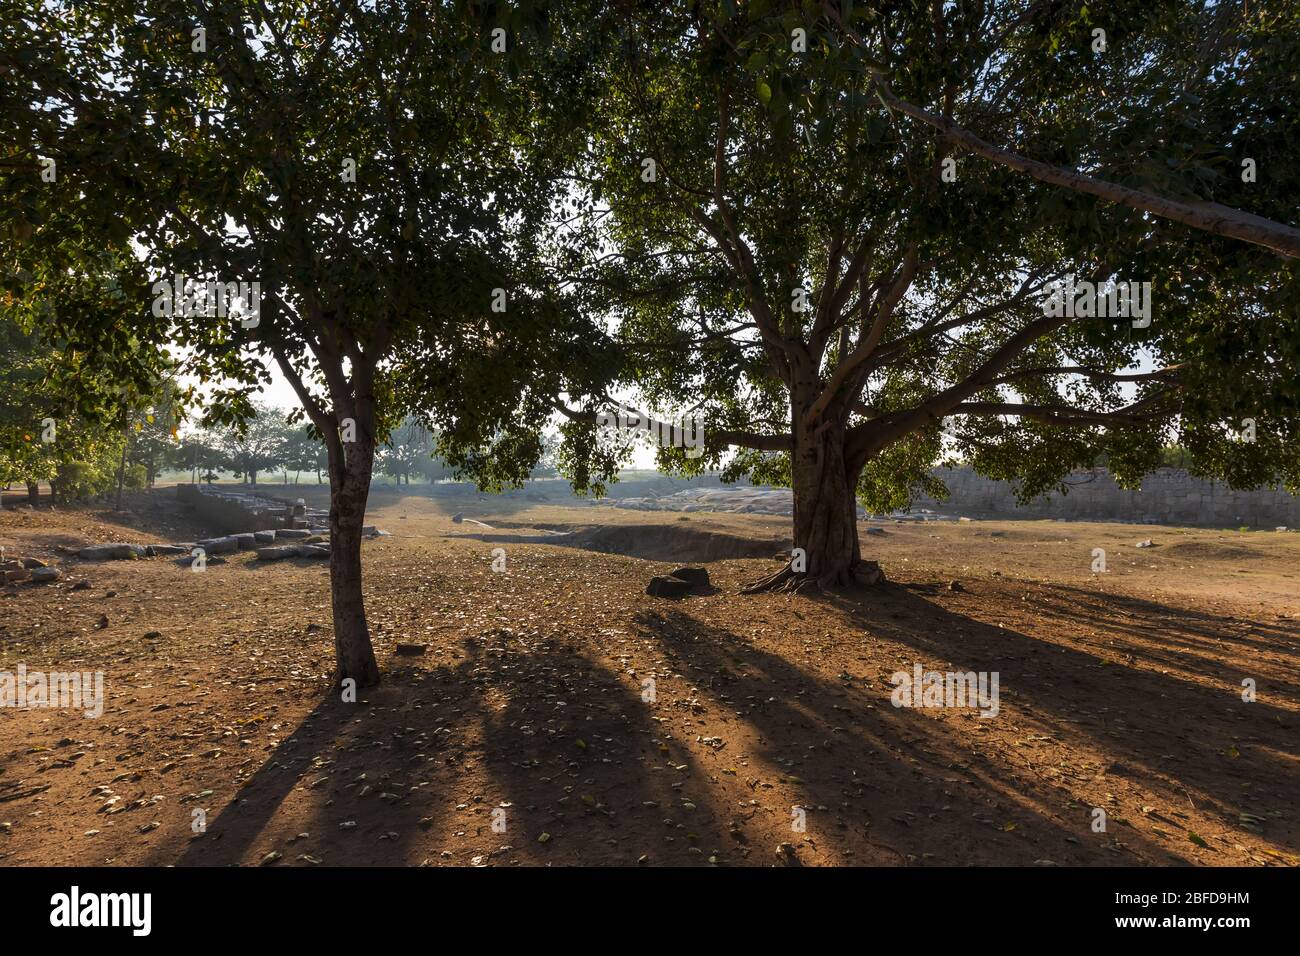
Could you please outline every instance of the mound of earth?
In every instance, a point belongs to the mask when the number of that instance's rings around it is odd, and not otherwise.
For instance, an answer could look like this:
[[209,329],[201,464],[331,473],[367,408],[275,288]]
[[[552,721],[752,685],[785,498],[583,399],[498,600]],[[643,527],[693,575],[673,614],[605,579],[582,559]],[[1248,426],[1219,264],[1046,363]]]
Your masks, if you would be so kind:
[[1260,559],[1264,556],[1257,551],[1240,545],[1199,541],[1201,542],[1182,542],[1168,546],[1165,550],[1167,556],[1184,560],[1196,560],[1235,561]]
[[742,558],[770,558],[779,551],[788,551],[791,546],[790,538],[774,535],[749,537],[716,530],[663,524],[626,524],[586,528],[565,533],[546,529],[515,529],[508,533],[494,531],[453,536],[495,543],[542,544],[558,545],[602,553],[623,555],[647,560],[703,563]]

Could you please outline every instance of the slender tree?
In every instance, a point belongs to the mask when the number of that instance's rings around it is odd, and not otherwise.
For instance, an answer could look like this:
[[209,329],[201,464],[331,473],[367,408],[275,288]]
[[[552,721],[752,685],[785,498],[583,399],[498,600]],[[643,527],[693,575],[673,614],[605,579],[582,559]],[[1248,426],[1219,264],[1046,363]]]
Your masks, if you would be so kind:
[[[80,0],[76,3],[30,3],[3,64],[20,75],[22,93],[8,101],[5,118],[23,155],[5,177],[19,188],[22,237],[34,254],[78,236],[106,247],[140,248],[150,275],[154,306],[131,326],[185,345],[189,370],[209,381],[234,381],[206,411],[209,422],[234,422],[251,414],[249,398],[274,360],[327,447],[330,488],[331,580],[337,676],[365,685],[378,681],[361,588],[361,531],[377,444],[406,412],[433,408],[447,439],[490,483],[527,477],[554,394],[590,391],[563,369],[598,363],[601,331],[548,288],[548,267],[563,151],[581,143],[573,128],[592,78],[583,61],[603,42],[592,16],[575,4],[556,12],[448,2],[324,2],[320,0]],[[39,156],[56,161],[58,181],[41,183]]]

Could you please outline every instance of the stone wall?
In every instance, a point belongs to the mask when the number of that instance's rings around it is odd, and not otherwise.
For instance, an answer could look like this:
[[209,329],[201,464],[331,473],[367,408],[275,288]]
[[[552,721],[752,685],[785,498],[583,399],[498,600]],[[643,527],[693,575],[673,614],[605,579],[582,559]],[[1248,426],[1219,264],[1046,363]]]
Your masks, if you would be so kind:
[[946,503],[923,497],[916,500],[912,510],[926,508],[945,513],[975,517],[1043,518],[1216,527],[1300,527],[1300,499],[1280,490],[1233,491],[1224,484],[1195,478],[1182,469],[1161,469],[1145,478],[1140,491],[1121,490],[1105,468],[1076,471],[1067,477],[1068,494],[1052,494],[1018,506],[1010,483],[986,479],[966,467],[936,470],[952,495]]
[[177,484],[177,494],[180,501],[195,512],[198,518],[215,532],[224,534],[290,528],[304,528],[328,524],[327,520],[319,520],[324,513],[312,511],[295,502],[262,494],[251,488],[233,490],[228,486]]

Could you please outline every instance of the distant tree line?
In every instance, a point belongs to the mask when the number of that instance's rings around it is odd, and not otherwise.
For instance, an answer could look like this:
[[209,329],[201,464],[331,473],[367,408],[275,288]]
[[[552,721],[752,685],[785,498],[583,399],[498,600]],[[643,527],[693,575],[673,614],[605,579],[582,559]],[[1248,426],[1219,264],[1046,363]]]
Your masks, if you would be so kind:
[[[40,503],[40,485],[47,482],[55,499],[65,501],[115,493],[119,508],[123,491],[151,488],[165,472],[187,472],[198,480],[211,482],[229,474],[255,485],[267,475],[278,475],[282,484],[298,483],[303,473],[314,474],[319,485],[328,470],[327,446],[298,413],[254,402],[254,414],[241,423],[191,423],[187,412],[194,395],[166,368],[145,386],[128,389],[110,383],[106,371],[79,361],[79,353],[67,343],[53,343],[37,336],[26,322],[0,308],[0,485],[26,487],[31,504]],[[398,484],[455,478],[455,468],[437,453],[438,435],[410,416],[393,429],[377,451],[377,470]],[[553,441],[531,474],[533,478],[555,476]],[[77,375],[77,388],[69,389],[63,377]]]

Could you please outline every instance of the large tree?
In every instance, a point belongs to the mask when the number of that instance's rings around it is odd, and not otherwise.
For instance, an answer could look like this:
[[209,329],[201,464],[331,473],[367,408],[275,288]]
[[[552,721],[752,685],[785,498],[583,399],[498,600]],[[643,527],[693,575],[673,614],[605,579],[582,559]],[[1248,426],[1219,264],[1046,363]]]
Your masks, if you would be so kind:
[[[648,405],[704,415],[708,453],[694,460],[670,448],[660,458],[689,471],[713,465],[793,487],[795,561],[758,587],[877,581],[880,570],[860,557],[855,498],[878,512],[904,504],[918,487],[936,491],[930,468],[947,454],[961,454],[986,473],[1021,480],[1026,496],[1053,489],[1068,470],[1105,455],[1121,480],[1132,483],[1157,463],[1171,432],[1179,430],[1200,471],[1245,483],[1300,479],[1300,348],[1293,218],[1300,177],[1291,162],[1300,94],[1300,37],[1293,3],[1236,5],[1175,0],[1110,3],[1103,14],[1078,3],[1003,2],[797,3],[722,0],[620,8],[612,16],[627,45],[597,114],[592,259],[574,280],[612,291],[632,377]],[[1073,281],[1150,283],[1149,314],[1102,317],[1065,290]],[[577,422],[592,422],[596,408],[568,409]]]
[[[451,2],[280,0],[88,0],[48,3],[31,0],[0,65],[19,76],[18,93],[6,99],[3,121],[15,134],[19,156],[3,178],[19,195],[15,240],[30,259],[73,235],[97,246],[141,249],[158,305],[133,325],[184,345],[188,372],[230,384],[206,410],[209,422],[245,419],[268,362],[276,362],[329,450],[331,577],[337,676],[366,686],[379,679],[361,595],[361,531],[377,444],[407,412],[423,415],[487,483],[523,480],[538,454],[553,395],[590,393],[602,336],[548,281],[562,151],[578,144],[573,125],[592,79],[583,62],[603,41],[577,3],[557,13]],[[235,310],[180,307],[186,282],[259,283],[260,311],[241,301]],[[39,156],[57,161],[57,182],[41,182]]]

